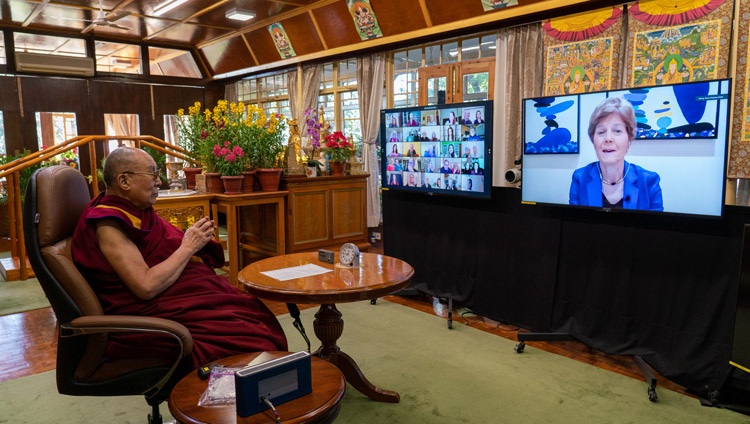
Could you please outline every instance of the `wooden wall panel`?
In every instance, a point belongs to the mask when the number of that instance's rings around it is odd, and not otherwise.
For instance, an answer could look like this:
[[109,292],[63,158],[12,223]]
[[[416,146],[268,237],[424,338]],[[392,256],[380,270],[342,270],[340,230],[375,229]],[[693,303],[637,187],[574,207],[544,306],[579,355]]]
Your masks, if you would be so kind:
[[144,112],[150,112],[150,102],[144,104],[143,99],[150,98],[150,90],[148,85],[125,84],[117,82],[108,82],[90,81],[90,93],[97,93],[90,98],[90,103],[93,110],[97,110],[103,113],[130,114]]
[[[430,0],[429,12],[433,25],[439,25],[457,21],[458,20],[475,17],[485,13],[480,0],[463,2],[458,6],[454,0]],[[503,10],[486,12],[487,13],[497,13]]]
[[0,76],[0,108],[3,112],[10,111],[19,111],[20,107],[18,99],[17,86],[17,81],[15,77],[7,76]]
[[340,1],[313,10],[313,13],[322,33],[328,48],[334,48],[348,45],[358,43],[362,41],[356,30],[353,20],[349,12],[345,1]]
[[319,36],[312,19],[309,14],[301,14],[282,21],[283,27],[286,32],[290,42],[297,56],[318,52],[323,50],[324,46]]
[[242,37],[237,36],[205,47],[200,50],[206,59],[209,66],[212,70],[213,75],[225,73],[258,65],[253,59]]
[[102,82],[84,79],[62,78],[20,77],[23,111],[18,111],[18,105],[14,106],[16,81],[16,77],[0,77],[0,89],[2,93],[15,93],[7,96],[3,95],[0,101],[0,108],[3,112],[6,146],[8,152],[25,149],[37,151],[36,112],[72,112],[76,114],[78,135],[95,135],[104,133],[104,124],[103,113],[129,113],[139,115],[141,134],[163,138],[163,114],[175,114],[180,107],[186,108],[198,100],[205,104],[204,99],[210,99],[212,108],[219,98],[223,98],[223,87],[215,85],[208,88],[196,87],[153,85],[155,116],[152,115],[151,86],[144,84]]
[[267,27],[264,27],[259,29],[245,33],[245,35],[259,64],[268,64],[280,60],[280,56],[277,50]]
[[[205,109],[207,106],[204,99],[204,89],[200,88],[165,86],[160,85],[153,87],[154,109],[156,115],[171,114],[176,114],[178,109],[183,108],[187,114],[188,107],[192,106],[197,101],[201,102],[201,108]],[[213,107],[213,104],[208,107]]]
[[23,104],[23,109],[26,114],[33,113],[38,111],[57,112],[74,112],[78,114],[87,111],[88,97],[88,81],[83,79],[53,78],[22,77],[21,81]]
[[[427,27],[427,23],[421,7],[418,0],[378,0],[373,6],[374,13],[379,23],[384,36],[390,36],[405,33],[411,31],[423,29]],[[449,5],[447,10],[451,12],[464,8],[466,2],[462,2],[459,7],[454,0]],[[439,2],[436,0],[429,0],[429,13],[431,13],[438,7],[433,5]],[[479,0],[475,1],[479,5]]]

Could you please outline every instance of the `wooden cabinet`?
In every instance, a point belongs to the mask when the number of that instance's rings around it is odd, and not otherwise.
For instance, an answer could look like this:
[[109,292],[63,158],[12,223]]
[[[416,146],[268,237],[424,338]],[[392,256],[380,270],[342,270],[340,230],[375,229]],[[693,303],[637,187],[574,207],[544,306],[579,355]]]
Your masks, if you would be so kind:
[[364,247],[369,246],[367,239],[366,201],[367,179],[368,175],[347,175],[343,176],[326,176],[311,178],[282,178],[281,189],[289,192],[286,208],[286,253],[314,250],[321,248],[336,249],[346,242],[352,242]]

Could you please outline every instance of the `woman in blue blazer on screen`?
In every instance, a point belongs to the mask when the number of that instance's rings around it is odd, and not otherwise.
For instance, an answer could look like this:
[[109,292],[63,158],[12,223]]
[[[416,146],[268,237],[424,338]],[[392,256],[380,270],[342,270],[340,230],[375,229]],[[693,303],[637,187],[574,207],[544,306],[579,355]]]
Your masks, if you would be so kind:
[[606,99],[596,107],[590,118],[588,133],[594,147],[598,160],[574,171],[569,194],[569,204],[585,206],[663,211],[663,202],[659,176],[656,172],[650,171],[624,160],[631,144],[635,137],[636,121],[632,105],[627,101],[618,97],[612,97]]

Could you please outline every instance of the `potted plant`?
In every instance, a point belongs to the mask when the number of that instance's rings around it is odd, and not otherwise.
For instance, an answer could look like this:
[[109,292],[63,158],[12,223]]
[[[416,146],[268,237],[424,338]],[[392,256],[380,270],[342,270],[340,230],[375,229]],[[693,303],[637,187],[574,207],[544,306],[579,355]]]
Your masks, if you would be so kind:
[[253,135],[247,140],[251,154],[250,165],[255,169],[263,191],[273,191],[278,190],[282,168],[276,166],[284,149],[284,131],[287,125],[284,116],[280,114],[272,114],[267,117],[261,108],[256,105],[248,106],[247,117],[249,132]]
[[309,177],[313,177],[322,173],[322,163],[315,158],[315,152],[321,145],[321,133],[327,129],[327,124],[322,120],[322,114],[319,118],[313,109],[308,108],[304,111],[306,127],[306,131],[309,138],[310,153],[308,154],[306,175]]
[[352,144],[341,131],[337,131],[325,137],[325,144],[327,152],[331,155],[331,171],[332,175],[344,175],[348,159],[352,156],[354,152]]
[[205,155],[204,146],[204,141],[208,134],[208,124],[206,116],[201,110],[201,103],[196,101],[193,106],[188,107],[188,113],[186,116],[184,109],[179,109],[177,115],[178,145],[187,151],[192,158],[199,162],[197,163],[191,163],[187,161],[183,165],[183,169],[187,182],[188,189],[194,189],[196,185],[195,176],[202,171],[200,160]]
[[242,148],[236,142],[225,141],[223,145],[215,144],[213,147],[213,155],[215,158],[216,168],[221,174],[221,179],[223,183],[225,194],[237,194],[242,193],[242,185],[244,177],[241,173],[244,169],[244,162],[243,158],[245,154]]

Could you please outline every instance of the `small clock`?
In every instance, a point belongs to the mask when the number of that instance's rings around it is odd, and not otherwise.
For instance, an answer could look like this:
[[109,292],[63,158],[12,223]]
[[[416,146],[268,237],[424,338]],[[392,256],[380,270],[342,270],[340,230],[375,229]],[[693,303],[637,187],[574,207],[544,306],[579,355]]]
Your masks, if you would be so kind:
[[346,243],[340,248],[339,259],[340,263],[345,266],[352,267],[358,267],[360,263],[360,252],[356,244],[350,243]]

